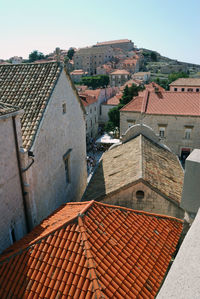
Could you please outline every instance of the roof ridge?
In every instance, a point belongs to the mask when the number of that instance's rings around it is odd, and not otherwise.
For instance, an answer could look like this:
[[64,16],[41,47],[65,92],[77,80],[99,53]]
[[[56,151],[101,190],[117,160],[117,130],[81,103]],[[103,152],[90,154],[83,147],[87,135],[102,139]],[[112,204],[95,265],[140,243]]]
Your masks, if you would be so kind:
[[141,172],[141,178],[143,178],[144,174],[144,166],[143,159],[144,161],[143,156],[143,136],[144,135],[140,134],[140,144],[141,152],[140,150],[141,158],[140,156],[141,160],[140,162]]
[[[95,298],[102,298],[102,292],[101,287],[99,284],[98,278],[96,272],[96,268],[93,255],[91,251],[91,246],[89,243],[87,235],[87,231],[82,220],[82,218],[80,214],[78,217],[78,223],[81,235],[82,240],[84,244],[84,248],[86,253],[85,255],[88,262],[88,266],[90,274],[90,280],[92,281],[93,289],[94,287]],[[91,201],[89,205],[87,206],[89,206],[95,201]]]

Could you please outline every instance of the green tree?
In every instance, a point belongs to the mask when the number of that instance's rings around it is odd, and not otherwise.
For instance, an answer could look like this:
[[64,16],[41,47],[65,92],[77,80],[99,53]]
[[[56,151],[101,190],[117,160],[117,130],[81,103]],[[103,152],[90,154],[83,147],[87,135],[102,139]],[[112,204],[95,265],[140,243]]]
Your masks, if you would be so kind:
[[178,72],[176,73],[174,72],[170,74],[169,73],[168,78],[169,84],[174,81],[178,79],[179,78],[188,78],[189,76],[187,73],[183,72]]
[[71,60],[72,59],[75,52],[76,51],[72,48],[70,48],[67,53],[68,58]]
[[137,96],[139,91],[143,90],[145,88],[142,86],[137,86],[134,84],[133,83],[131,87],[126,86],[124,89],[122,97],[120,100],[120,102],[117,106],[113,108],[108,112],[109,120],[105,127],[105,130],[108,132],[112,130],[113,131],[116,127],[119,128],[120,120],[120,109],[125,105],[130,102],[133,98],[133,97]]
[[156,52],[151,52],[150,56],[152,61],[155,62],[157,62],[157,56]]
[[36,50],[35,50],[29,54],[29,62],[35,62],[33,61],[44,59],[45,57],[43,53],[39,52]]
[[107,86],[108,86],[109,82],[109,76],[105,75],[99,75],[97,76],[83,77],[80,84],[82,84],[92,88],[92,89],[103,88]]

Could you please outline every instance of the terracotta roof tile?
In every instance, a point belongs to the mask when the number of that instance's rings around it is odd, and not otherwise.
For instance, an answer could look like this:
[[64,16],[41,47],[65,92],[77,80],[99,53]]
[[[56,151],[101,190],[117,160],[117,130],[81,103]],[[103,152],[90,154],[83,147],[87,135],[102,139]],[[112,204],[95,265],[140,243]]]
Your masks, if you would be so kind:
[[164,195],[180,204],[182,192],[183,179],[184,173],[176,155],[164,148],[152,142],[145,137],[141,135],[123,144],[121,144],[111,150],[104,153],[90,181],[83,196],[83,200],[92,200],[90,199],[101,200],[106,196],[114,192],[132,184],[138,180],[142,179]]
[[129,75],[131,74],[127,71],[125,70],[121,70],[119,69],[111,73],[111,75]]
[[200,87],[200,78],[180,78],[176,80],[171,83],[170,86],[195,86]]
[[116,44],[120,43],[124,43],[131,42],[131,40],[126,39],[122,39],[120,40],[116,40],[101,42],[97,42],[97,46],[102,45]]
[[58,62],[51,62],[47,63],[29,64],[7,65],[0,65],[0,101],[4,103],[19,107],[19,109],[24,109],[24,113],[21,119],[22,135],[23,144],[24,148],[29,149],[33,142],[42,117],[55,84],[59,76],[61,69],[57,63]]
[[164,277],[182,230],[182,221],[175,218],[138,211],[104,204],[92,201],[84,203],[69,203],[58,210],[44,221],[27,236],[8,249],[0,258],[0,297],[27,298],[154,298]]
[[[134,98],[133,100],[123,107],[120,111],[125,111],[142,112],[147,114],[176,115],[200,116],[200,93],[182,92],[161,92],[163,91],[156,92],[148,90],[148,100],[146,101],[143,95],[143,100],[139,97]],[[143,111],[143,106],[145,109]]]
[[103,104],[110,105],[116,105],[116,106],[121,102],[119,101],[122,97],[122,92],[119,93],[107,100],[107,102]]

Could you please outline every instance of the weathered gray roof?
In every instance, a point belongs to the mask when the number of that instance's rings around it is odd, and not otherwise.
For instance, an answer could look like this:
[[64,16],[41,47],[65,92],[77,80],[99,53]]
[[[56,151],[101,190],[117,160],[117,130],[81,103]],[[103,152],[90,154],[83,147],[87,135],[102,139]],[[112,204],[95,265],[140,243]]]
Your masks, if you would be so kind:
[[16,112],[20,110],[20,108],[18,107],[13,106],[9,104],[6,104],[2,102],[0,102],[0,116]]
[[183,177],[183,170],[176,155],[166,149],[151,141],[142,135],[139,136],[104,153],[100,162],[87,188],[83,197],[83,200],[99,200],[108,195],[141,179],[151,185],[155,189],[164,195],[180,204],[182,191]]
[[30,64],[6,65],[0,65],[0,101],[4,103],[19,107],[20,109],[24,109],[24,113],[21,118],[22,136],[23,144],[24,148],[29,149],[33,143],[35,136],[41,120],[49,99],[52,91],[59,76],[62,68],[57,62],[48,62],[50,63]]

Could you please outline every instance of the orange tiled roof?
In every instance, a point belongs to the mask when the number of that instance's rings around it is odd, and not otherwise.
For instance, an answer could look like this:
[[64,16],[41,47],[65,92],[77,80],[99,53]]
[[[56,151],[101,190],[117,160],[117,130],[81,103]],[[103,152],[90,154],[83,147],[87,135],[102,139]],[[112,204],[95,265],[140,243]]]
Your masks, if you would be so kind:
[[96,102],[97,102],[97,101],[96,97],[92,96],[82,93],[80,93],[79,96],[84,107],[88,106]]
[[125,70],[121,70],[119,69],[111,73],[111,75],[129,75],[131,74],[127,71]]
[[59,76],[61,71],[61,67],[59,66],[57,62],[49,62],[45,63],[22,64],[12,65],[0,65],[0,101],[24,109],[24,113],[21,119],[22,135],[23,144],[24,148],[29,149],[33,143],[38,128],[52,91]]
[[172,217],[152,214],[104,204],[92,201],[88,203],[68,203],[45,220],[28,235],[8,249],[6,254],[2,255],[0,259],[0,298],[109,298],[154,298],[166,273],[169,263],[174,252],[182,230],[182,221]]
[[108,101],[104,104],[109,105],[118,105],[120,102],[120,100],[122,96],[122,92],[119,93],[107,100]]
[[176,80],[171,83],[170,86],[195,86],[199,87],[200,85],[200,78],[180,78]]
[[[149,89],[147,99],[145,95],[142,100],[141,109],[138,105],[138,97],[135,98],[119,111],[123,111],[143,112],[147,114],[175,115],[196,116],[200,116],[200,96],[198,93],[184,92],[173,92],[169,91],[163,92],[155,92],[150,90]],[[142,111],[143,107],[146,110]]]

